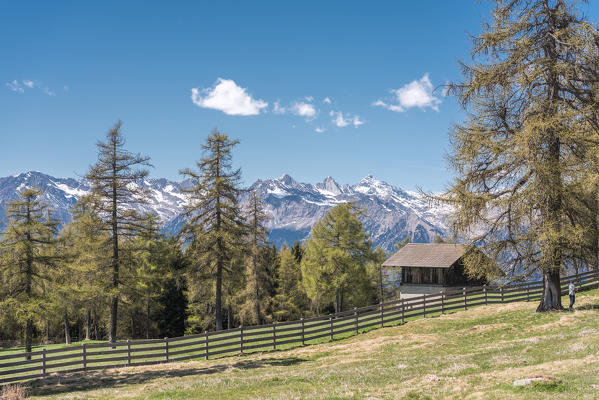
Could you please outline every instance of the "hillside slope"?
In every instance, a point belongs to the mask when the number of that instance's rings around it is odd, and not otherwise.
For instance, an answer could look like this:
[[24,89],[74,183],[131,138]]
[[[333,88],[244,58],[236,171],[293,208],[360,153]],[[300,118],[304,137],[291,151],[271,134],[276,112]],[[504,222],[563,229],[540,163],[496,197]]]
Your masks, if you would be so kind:
[[[148,399],[395,399],[599,399],[599,290],[579,294],[575,312],[536,314],[536,303],[518,303],[480,307],[437,318],[413,321],[406,325],[376,330],[344,340],[285,351],[213,360],[120,369],[82,375],[75,374],[48,385],[31,388],[29,392],[37,398]],[[513,380],[544,374],[554,378],[531,386],[514,387]]]

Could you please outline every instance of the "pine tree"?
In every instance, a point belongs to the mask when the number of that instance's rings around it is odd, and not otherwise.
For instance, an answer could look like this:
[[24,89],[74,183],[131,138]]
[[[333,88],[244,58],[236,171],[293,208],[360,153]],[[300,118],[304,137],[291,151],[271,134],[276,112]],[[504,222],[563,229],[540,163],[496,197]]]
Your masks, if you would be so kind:
[[[491,23],[485,26],[483,33],[474,38],[473,65],[462,65],[465,78],[464,83],[449,85],[468,114],[468,119],[450,132],[453,150],[450,160],[458,176],[445,199],[456,207],[454,226],[456,233],[470,238],[472,243],[477,243],[492,259],[501,260],[506,271],[524,277],[539,272],[543,276],[544,292],[537,311],[561,309],[560,270],[579,257],[580,239],[592,224],[592,219],[582,217],[584,207],[578,200],[588,192],[584,182],[595,163],[591,156],[598,142],[598,77],[599,37],[595,28],[578,15],[572,4],[564,0],[496,0]],[[483,266],[468,261],[466,268],[473,274],[478,274]]]
[[260,325],[264,320],[261,305],[267,296],[267,286],[271,277],[267,268],[263,254],[263,249],[268,246],[268,236],[265,224],[268,218],[264,210],[264,204],[255,192],[250,192],[246,213],[246,222],[247,226],[246,239],[247,252],[245,258],[245,280],[246,284],[243,296],[245,299],[245,309],[251,308],[253,312],[247,313],[252,317],[244,319],[248,322]]
[[366,265],[371,258],[371,243],[357,215],[362,212],[350,203],[345,203],[332,208],[313,228],[301,262],[302,282],[308,296],[318,309],[333,300],[335,312],[339,312],[343,310],[346,297],[350,297],[350,301],[356,306],[367,303],[371,296],[371,285],[366,269]]
[[27,188],[19,193],[19,198],[8,203],[6,214],[8,222],[5,234],[0,243],[0,269],[3,275],[7,280],[8,296],[0,301],[0,309],[11,309],[21,325],[24,325],[25,337],[25,350],[28,354],[32,348],[32,339],[35,320],[41,318],[47,306],[44,287],[48,285],[51,279],[59,257],[56,253],[56,237],[58,223],[52,216],[48,205],[39,199],[43,191],[32,188]]
[[90,167],[86,177],[91,183],[92,194],[96,197],[98,205],[98,211],[103,227],[110,235],[112,247],[112,253],[110,288],[111,303],[110,308],[109,342],[117,341],[117,324],[120,283],[120,269],[122,256],[119,252],[122,237],[134,237],[143,227],[142,223],[146,217],[133,210],[132,206],[145,203],[148,194],[139,183],[148,175],[148,171],[142,167],[150,166],[149,157],[132,154],[124,148],[125,140],[121,133],[121,123],[120,121],[107,133],[106,142],[97,142],[98,152],[98,161]]
[[368,265],[368,269],[372,279],[376,288],[376,292],[379,303],[385,300],[386,294],[384,288],[384,268],[381,264],[388,258],[386,253],[380,246],[376,246],[378,247],[373,251],[371,255],[371,259]]
[[[98,213],[99,205],[96,198],[90,195],[81,197],[71,211],[73,218],[71,222],[62,229],[60,236],[64,247],[62,251],[66,256],[61,264],[59,276],[61,280],[54,285],[53,294],[57,303],[66,300],[85,315],[85,340],[91,339],[92,316],[97,316],[101,309],[107,305],[106,298],[106,292],[110,290],[111,244],[111,238],[104,228],[102,221]],[[99,322],[96,317],[92,322],[96,328]],[[97,333],[94,338],[99,339]]]
[[274,316],[276,320],[281,321],[298,319],[303,316],[305,312],[309,310],[309,300],[302,286],[302,281],[300,265],[296,257],[298,247],[292,247],[296,249],[295,254],[284,245],[279,252],[280,256],[280,265],[277,276],[276,293],[274,297],[275,307]]
[[216,130],[207,139],[206,144],[202,146],[204,156],[197,164],[199,172],[188,169],[182,170],[181,174],[191,179],[193,186],[185,191],[191,200],[185,210],[188,219],[181,232],[181,236],[192,243],[188,249],[194,260],[190,282],[196,285],[190,290],[198,296],[207,296],[209,289],[199,287],[205,284],[202,278],[207,278],[214,282],[214,310],[216,330],[223,330],[223,279],[239,274],[239,264],[230,264],[241,250],[244,227],[243,217],[239,204],[240,189],[239,184],[241,171],[232,169],[232,148],[240,142],[232,139]]

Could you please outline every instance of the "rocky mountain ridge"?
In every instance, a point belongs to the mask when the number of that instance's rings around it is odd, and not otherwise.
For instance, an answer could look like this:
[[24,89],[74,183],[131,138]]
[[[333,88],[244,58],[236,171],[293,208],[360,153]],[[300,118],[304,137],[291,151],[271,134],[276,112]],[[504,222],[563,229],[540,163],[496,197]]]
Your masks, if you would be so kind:
[[[285,242],[289,244],[308,237],[312,226],[331,208],[338,204],[352,201],[367,211],[362,220],[375,245],[379,245],[389,251],[393,251],[393,245],[408,236],[415,242],[427,243],[433,240],[434,236],[447,234],[446,218],[450,211],[449,207],[430,204],[421,194],[404,190],[368,175],[355,185],[339,185],[330,175],[318,184],[300,183],[285,173],[278,179],[256,180],[249,189],[254,190],[265,203],[266,211],[270,218],[267,225],[270,232],[270,240],[278,245]],[[84,179],[58,178],[39,172],[32,171],[0,178],[0,229],[5,223],[3,205],[18,197],[18,192],[25,187],[34,186],[44,190],[43,200],[50,204],[56,217],[65,222],[70,221],[69,209],[76,203],[77,199],[89,191],[89,183]],[[187,200],[182,188],[187,182],[175,182],[163,178],[146,180],[138,183],[150,191],[149,204],[138,206],[139,210],[156,212],[163,224],[165,233],[175,234],[184,222],[181,213]],[[248,194],[242,197],[243,204]]]

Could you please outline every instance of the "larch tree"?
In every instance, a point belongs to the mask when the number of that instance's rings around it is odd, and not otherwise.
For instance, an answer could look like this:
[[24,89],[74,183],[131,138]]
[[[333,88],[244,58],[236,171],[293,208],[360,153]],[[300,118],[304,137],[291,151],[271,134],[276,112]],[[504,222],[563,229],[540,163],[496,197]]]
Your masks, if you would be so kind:
[[310,238],[307,242],[301,263],[302,283],[308,296],[318,309],[333,301],[335,312],[341,312],[348,297],[357,305],[366,304],[370,299],[371,286],[366,267],[367,263],[371,260],[371,243],[357,215],[362,212],[351,203],[345,203],[332,208],[312,229]]
[[5,233],[0,244],[0,268],[2,275],[7,278],[8,296],[0,301],[0,309],[12,310],[20,324],[24,326],[25,338],[25,353],[31,352],[34,323],[36,319],[40,319],[48,307],[45,289],[53,278],[53,271],[59,258],[56,252],[56,236],[58,223],[52,216],[48,205],[42,202],[40,198],[42,191],[34,188],[26,188],[19,193],[19,198],[8,203],[6,214],[8,222]]
[[122,256],[119,252],[122,238],[133,237],[144,228],[143,221],[148,217],[135,211],[133,206],[146,203],[147,193],[141,183],[148,174],[148,170],[143,167],[151,166],[149,157],[133,154],[124,148],[125,140],[121,132],[121,122],[119,121],[107,132],[106,141],[97,143],[98,151],[98,161],[90,167],[86,177],[90,182],[92,195],[98,200],[98,214],[105,230],[109,233],[112,251],[110,286],[108,293],[110,293],[110,308],[109,341],[114,343],[117,339],[117,324],[120,282],[120,270]]
[[[188,251],[193,252],[192,274],[189,285],[204,285],[204,277],[214,283],[214,310],[216,330],[223,330],[223,279],[241,274],[240,267],[234,260],[240,254],[245,226],[239,202],[241,191],[239,184],[241,174],[240,169],[232,169],[232,148],[240,142],[232,139],[216,130],[207,139],[206,144],[202,146],[204,155],[197,164],[199,171],[184,169],[181,174],[191,179],[192,187],[184,190],[190,198],[186,210],[187,221],[181,232],[181,237],[190,243]],[[206,288],[200,289],[191,287],[191,292],[206,293]]]
[[245,257],[245,279],[246,285],[243,296],[245,301],[243,309],[251,308],[252,312],[244,314],[250,314],[252,318],[247,318],[247,320],[259,325],[263,323],[263,309],[261,312],[261,306],[266,296],[267,287],[265,287],[270,279],[269,272],[263,256],[263,249],[268,246],[268,234],[265,224],[268,218],[264,210],[264,204],[258,196],[256,192],[252,191],[249,195],[245,218],[246,218],[246,241],[247,251]]
[[[450,93],[454,93],[467,113],[467,119],[454,127],[450,135],[453,148],[449,161],[458,175],[444,199],[455,206],[454,227],[457,236],[467,238],[492,258],[501,262],[505,271],[521,279],[539,273],[543,276],[544,290],[537,312],[561,308],[560,271],[579,257],[581,239],[592,228],[593,218],[584,217],[589,208],[578,200],[587,197],[589,173],[597,168],[592,156],[598,143],[598,77],[599,37],[594,26],[578,15],[573,3],[563,0],[496,0],[491,20],[474,40],[471,65],[462,64],[464,81],[449,85]],[[482,256],[468,259],[466,269],[471,275],[484,274]]]
[[[281,321],[298,319],[303,316],[303,313],[309,309],[309,300],[302,285],[302,278],[301,274],[300,263],[292,251],[284,245],[280,251],[280,264],[276,278],[276,293],[274,297],[275,309],[274,316],[276,320]],[[296,250],[301,248],[297,245]]]
[[60,235],[66,257],[62,260],[61,281],[53,292],[55,297],[73,302],[85,315],[85,340],[91,339],[92,321],[94,325],[94,339],[98,340],[98,315],[100,311],[106,304],[106,288],[110,278],[111,256],[111,238],[104,228],[103,224],[97,212],[99,204],[93,196],[88,195],[80,198],[71,211],[72,221],[63,228]]

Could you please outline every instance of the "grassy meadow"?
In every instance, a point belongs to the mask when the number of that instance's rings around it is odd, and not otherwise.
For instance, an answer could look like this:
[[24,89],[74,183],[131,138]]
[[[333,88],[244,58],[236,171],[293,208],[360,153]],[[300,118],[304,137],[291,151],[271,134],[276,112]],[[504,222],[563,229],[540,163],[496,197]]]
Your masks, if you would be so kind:
[[[133,367],[56,377],[26,384],[27,393],[33,398],[70,399],[371,399],[599,399],[599,290],[578,294],[575,312],[535,313],[536,302],[485,306],[438,317],[411,321],[405,325],[375,330],[346,339],[288,350],[214,359],[140,367]],[[513,386],[514,380],[544,375],[545,380],[524,386]]]

